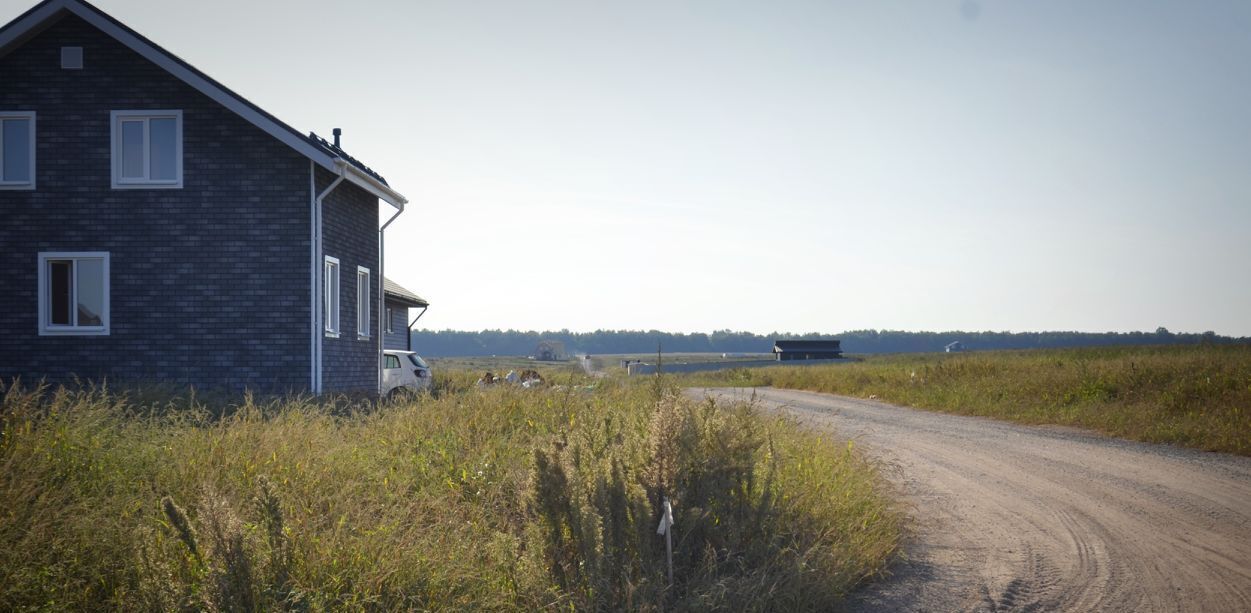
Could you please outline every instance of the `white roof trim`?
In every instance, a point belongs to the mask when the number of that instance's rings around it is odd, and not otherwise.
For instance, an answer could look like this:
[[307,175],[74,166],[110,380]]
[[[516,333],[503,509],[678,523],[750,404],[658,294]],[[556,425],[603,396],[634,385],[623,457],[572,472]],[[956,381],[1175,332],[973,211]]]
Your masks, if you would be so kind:
[[64,7],[64,3],[58,0],[38,8],[19,17],[18,21],[13,23],[11,28],[0,34],[0,49],[3,49],[60,10]]
[[408,202],[406,198],[389,187],[342,158],[335,158],[333,163],[346,169],[345,177],[348,181],[357,185],[366,191],[397,208],[402,210],[402,205]]
[[178,60],[104,17],[98,11],[76,0],[49,0],[46,4],[23,16],[0,35],[0,51],[64,9],[81,18],[176,77],[326,169],[337,173],[341,164],[345,164],[348,170],[345,176],[348,180],[397,208],[407,201],[402,195],[342,159],[324,152],[273,119],[259,112],[237,96],[189,69]]

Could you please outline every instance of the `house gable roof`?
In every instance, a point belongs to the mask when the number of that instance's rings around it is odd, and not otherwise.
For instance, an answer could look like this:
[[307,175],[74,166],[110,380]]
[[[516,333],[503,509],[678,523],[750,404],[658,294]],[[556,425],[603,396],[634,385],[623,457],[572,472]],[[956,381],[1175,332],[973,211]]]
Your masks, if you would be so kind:
[[409,307],[429,307],[429,302],[407,289],[389,279],[384,277],[383,280],[384,293],[387,301],[397,302]]
[[277,139],[329,171],[343,175],[345,179],[395,207],[400,209],[408,200],[390,187],[383,177],[340,149],[313,135],[306,136],[109,15],[82,0],[44,0],[0,29],[0,57],[6,55],[69,13],[77,16]]

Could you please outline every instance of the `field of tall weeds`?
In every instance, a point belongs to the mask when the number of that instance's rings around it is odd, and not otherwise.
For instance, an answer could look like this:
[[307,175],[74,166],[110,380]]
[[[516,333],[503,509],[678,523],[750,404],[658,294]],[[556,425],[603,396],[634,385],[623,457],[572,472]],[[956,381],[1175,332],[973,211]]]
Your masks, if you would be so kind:
[[1050,424],[1089,428],[1119,437],[1251,456],[1251,344],[1183,346],[1125,347],[872,356],[859,363],[724,371],[686,377],[685,384],[783,387],[880,399],[907,406],[1035,424]]
[[[205,403],[186,393],[166,397],[87,386],[55,389],[8,383],[0,391],[0,610],[54,609],[197,610],[263,610],[284,609],[591,610],[830,609],[853,587],[882,573],[898,546],[900,519],[874,465],[845,443],[801,431],[795,424],[755,412],[751,406],[690,402],[660,378],[641,382],[575,380],[545,389],[477,388],[465,375],[443,378],[436,395],[379,407],[343,401],[238,399],[227,405]],[[674,506],[672,585],[667,579],[664,540],[655,532],[666,496]]]

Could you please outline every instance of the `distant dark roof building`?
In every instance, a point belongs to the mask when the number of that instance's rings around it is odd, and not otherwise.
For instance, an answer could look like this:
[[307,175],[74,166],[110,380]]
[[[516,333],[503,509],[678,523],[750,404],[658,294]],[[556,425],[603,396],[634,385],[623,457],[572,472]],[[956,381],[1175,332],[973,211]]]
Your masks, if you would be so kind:
[[963,344],[959,341],[955,341],[950,343],[945,346],[945,352],[959,352],[964,350]]
[[542,340],[536,346],[534,358],[541,361],[562,361],[567,359],[567,355],[564,343],[557,340]]
[[829,359],[842,358],[840,340],[777,340],[774,344],[773,352],[778,360],[782,361],[797,360]]
[[429,307],[428,301],[409,290],[401,286],[388,278],[384,277],[383,282],[385,296],[387,301],[398,303],[402,306],[418,308]]

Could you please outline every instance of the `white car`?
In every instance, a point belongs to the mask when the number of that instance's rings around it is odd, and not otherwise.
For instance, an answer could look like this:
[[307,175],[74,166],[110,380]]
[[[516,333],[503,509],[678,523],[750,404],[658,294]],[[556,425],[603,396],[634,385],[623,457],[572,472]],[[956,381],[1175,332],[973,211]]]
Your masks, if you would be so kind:
[[432,382],[432,374],[429,366],[420,356],[413,352],[401,350],[384,350],[383,393],[385,397],[392,398],[407,393],[414,393],[431,390]]

